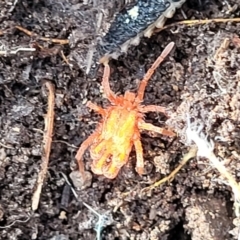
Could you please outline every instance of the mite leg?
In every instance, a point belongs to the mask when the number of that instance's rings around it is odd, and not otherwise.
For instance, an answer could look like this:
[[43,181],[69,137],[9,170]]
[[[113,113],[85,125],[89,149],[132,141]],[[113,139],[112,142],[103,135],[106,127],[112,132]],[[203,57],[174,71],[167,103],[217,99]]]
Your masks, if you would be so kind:
[[109,101],[114,104],[116,103],[116,99],[117,97],[110,88],[109,81],[110,72],[110,68],[108,64],[109,63],[105,63],[104,68],[104,72],[103,76],[102,85],[104,89],[104,93],[105,93]]
[[103,117],[106,116],[106,113],[104,109],[99,106],[98,106],[90,101],[88,101],[86,105],[88,107],[98,113],[102,115]]
[[161,54],[156,60],[153,64],[148,70],[140,84],[137,95],[137,99],[140,101],[142,101],[144,95],[145,89],[149,80],[153,74],[156,69],[162,62],[167,56],[171,51],[173,49],[174,43],[175,42],[170,42],[165,48]]
[[151,131],[162,134],[168,136],[172,137],[177,135],[173,132],[169,130],[155,126],[149,123],[147,123],[143,121],[141,122],[139,122],[138,125],[139,129]]
[[75,157],[78,163],[79,169],[79,170],[84,178],[85,175],[84,164],[82,158],[83,155],[86,150],[93,142],[99,135],[99,134],[95,132],[96,133],[91,134],[81,145]]
[[165,114],[166,112],[166,111],[165,107],[163,107],[155,105],[148,105],[146,106],[141,106],[140,109],[139,109],[141,113],[154,112],[161,112]]
[[134,143],[136,154],[137,161],[136,164],[136,168],[135,168],[138,174],[141,175],[143,174],[144,168],[143,152],[142,145],[140,139],[141,138],[139,138],[135,140]]

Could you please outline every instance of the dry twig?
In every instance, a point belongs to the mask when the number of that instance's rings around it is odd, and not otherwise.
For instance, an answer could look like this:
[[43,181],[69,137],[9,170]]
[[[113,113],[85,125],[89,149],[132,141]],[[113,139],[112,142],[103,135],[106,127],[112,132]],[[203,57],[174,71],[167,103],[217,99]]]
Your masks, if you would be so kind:
[[175,176],[186,163],[191,159],[195,157],[197,153],[197,149],[196,147],[192,147],[189,151],[189,152],[184,155],[182,160],[178,166],[166,177],[145,188],[144,187],[141,191],[142,193],[148,191],[153,190],[153,189],[158,187],[164,183],[168,181],[169,182],[171,182],[174,178]]
[[16,26],[14,27],[21,31],[25,33],[27,35],[31,37],[36,37],[40,40],[44,41],[48,41],[50,42],[64,45],[65,44],[69,44],[69,40],[67,39],[62,39],[52,38],[39,36],[39,35],[22,27],[20,26]]
[[15,28],[22,32],[31,37],[35,37],[39,39],[39,40],[52,42],[53,43],[61,44],[62,45],[69,44],[69,40],[67,39],[62,39],[46,37],[41,36],[20,26],[17,26],[3,30],[0,29],[0,36],[5,34],[5,33],[11,29]]
[[46,88],[47,86],[49,92],[48,101],[48,109],[47,114],[45,117],[45,127],[43,139],[43,148],[42,161],[41,170],[39,173],[37,181],[37,186],[32,198],[32,210],[35,211],[38,207],[42,188],[43,184],[47,171],[49,160],[50,153],[51,149],[53,130],[54,120],[54,106],[55,102],[54,89],[54,85],[50,82],[46,82]]
[[155,30],[155,32],[161,32],[161,31],[175,26],[184,25],[189,25],[191,26],[205,24],[214,23],[218,23],[235,22],[240,22],[240,18],[229,18],[225,19],[221,18],[217,18],[215,19],[196,20],[185,20],[173,23],[165,26],[161,28]]

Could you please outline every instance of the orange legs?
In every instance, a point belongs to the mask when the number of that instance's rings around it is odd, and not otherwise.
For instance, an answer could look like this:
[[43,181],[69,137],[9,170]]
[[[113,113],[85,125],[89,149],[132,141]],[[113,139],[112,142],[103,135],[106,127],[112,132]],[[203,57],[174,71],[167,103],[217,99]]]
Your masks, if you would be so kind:
[[155,105],[149,105],[145,106],[141,106],[139,109],[139,110],[141,113],[154,112],[160,112],[165,113],[166,111],[167,110],[163,107]]
[[144,170],[144,166],[143,151],[142,145],[140,139],[140,137],[134,141],[134,143],[136,154],[136,160],[137,158],[136,164],[136,168],[135,168],[138,174],[141,175],[143,174]]
[[92,170],[95,174],[102,175],[110,179],[114,179],[118,174],[118,173],[122,167],[123,166],[125,165],[128,159],[129,154],[125,153],[114,155],[116,154],[112,153],[107,149],[105,149],[103,155],[99,158],[101,159],[95,159],[92,165]]
[[162,134],[168,136],[172,137],[177,135],[173,132],[169,130],[164,129],[153,125],[149,123],[147,123],[143,121],[139,122],[138,125],[139,129],[151,131]]
[[115,104],[117,96],[116,96],[110,88],[109,81],[110,72],[110,68],[108,64],[106,63],[104,66],[104,72],[103,76],[102,85],[104,89],[104,93],[105,93],[108,99],[111,103]]
[[78,151],[75,157],[78,163],[79,169],[79,170],[84,178],[85,174],[84,165],[82,158],[83,155],[86,150],[94,141],[99,135],[99,133],[97,132],[95,132],[89,136],[81,145],[81,146]]
[[[133,145],[134,145],[136,152],[136,170],[140,176],[144,171],[144,162],[142,145],[140,139],[140,130],[144,130],[153,131],[168,136],[175,136],[175,133],[169,130],[158,127],[143,121],[143,114],[149,112],[166,112],[164,107],[152,105],[146,106],[141,106],[146,86],[148,82],[155,70],[164,59],[169,54],[175,44],[172,41],[163,51],[162,53],[147,72],[140,84],[137,94],[127,91],[124,96],[117,96],[110,88],[109,80],[110,70],[108,63],[104,63],[104,72],[102,82],[103,89],[106,96],[113,106],[104,109],[91,102],[87,102],[87,106],[96,112],[102,115],[103,119],[101,123],[94,133],[89,136],[81,145],[76,155],[76,159],[78,163],[79,169],[84,179],[85,177],[85,170],[82,158],[86,150],[91,144],[90,153],[92,160],[93,158],[92,171],[96,174],[100,174],[110,179],[115,178],[122,167],[127,163],[129,155]],[[131,124],[125,124],[129,122],[130,120]]]
[[156,69],[162,62],[167,56],[171,51],[173,49],[174,43],[175,42],[170,42],[165,48],[161,54],[156,60],[153,64],[148,70],[140,84],[138,91],[137,96],[138,101],[142,101],[143,99],[145,89],[148,82],[152,75]]

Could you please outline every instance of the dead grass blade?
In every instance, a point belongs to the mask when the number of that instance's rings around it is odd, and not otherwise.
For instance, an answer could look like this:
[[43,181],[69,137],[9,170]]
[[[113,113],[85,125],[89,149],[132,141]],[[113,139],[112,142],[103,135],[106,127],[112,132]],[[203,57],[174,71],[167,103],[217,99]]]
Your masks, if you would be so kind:
[[174,178],[175,176],[188,161],[193,158],[196,157],[197,151],[197,147],[192,147],[189,151],[189,152],[184,155],[182,161],[180,163],[169,175],[162,179],[149,186],[142,189],[141,192],[141,193],[150,191],[158,187],[164,183],[167,182],[171,182]]
[[42,159],[41,170],[39,173],[37,181],[37,186],[32,198],[32,209],[33,211],[37,210],[39,203],[42,188],[47,171],[48,167],[49,159],[51,148],[53,131],[54,121],[54,112],[55,98],[54,91],[55,93],[54,85],[50,82],[46,82],[46,86],[49,92],[48,99],[48,109],[47,114],[45,117],[45,126],[43,140],[43,148]]

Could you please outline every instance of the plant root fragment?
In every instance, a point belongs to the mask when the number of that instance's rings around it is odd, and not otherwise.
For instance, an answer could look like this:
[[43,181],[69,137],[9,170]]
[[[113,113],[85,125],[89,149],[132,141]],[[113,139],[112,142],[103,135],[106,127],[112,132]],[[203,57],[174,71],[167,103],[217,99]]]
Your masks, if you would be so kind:
[[24,28],[20,26],[15,26],[15,28],[23,32],[27,35],[31,37],[36,37],[40,40],[44,41],[48,41],[54,43],[60,44],[62,45],[69,44],[69,40],[67,39],[62,39],[52,38],[40,36],[37,34]]
[[197,147],[192,147],[189,151],[189,152],[184,155],[181,162],[180,163],[169,175],[149,186],[142,189],[141,192],[142,193],[148,191],[150,191],[158,187],[164,183],[167,182],[171,182],[174,178],[175,176],[188,161],[193,158],[197,155]]
[[156,29],[155,32],[156,33],[160,32],[166,29],[177,26],[184,25],[192,26],[204,24],[214,23],[218,23],[235,22],[240,22],[240,18],[226,18],[228,19],[220,18],[215,18],[217,19],[213,19],[195,20],[186,20],[175,22],[176,23],[169,24],[161,28]]
[[43,148],[42,159],[41,170],[38,175],[36,190],[34,191],[32,199],[32,209],[33,211],[37,210],[39,203],[42,188],[47,171],[48,167],[49,159],[51,148],[53,131],[54,121],[54,107],[55,103],[54,86],[51,82],[46,82],[46,86],[49,92],[48,99],[48,109],[47,114],[45,117],[45,126],[43,140]]

